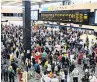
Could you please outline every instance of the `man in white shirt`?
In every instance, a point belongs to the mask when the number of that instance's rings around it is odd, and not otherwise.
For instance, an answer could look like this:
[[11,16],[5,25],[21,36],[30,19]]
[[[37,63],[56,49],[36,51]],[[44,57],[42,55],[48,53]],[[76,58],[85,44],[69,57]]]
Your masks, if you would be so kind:
[[65,75],[63,71],[61,70],[60,74],[61,78],[61,81],[64,82],[65,79]]
[[55,77],[51,79],[51,82],[59,82],[58,77],[57,79],[55,74],[54,76]]
[[47,67],[48,74],[51,70],[51,66],[52,65],[48,64],[48,69]]
[[45,82],[51,82],[51,78],[47,76],[45,76],[43,80]]
[[78,80],[79,72],[77,68],[75,68],[72,73],[73,78],[73,82],[78,82]]

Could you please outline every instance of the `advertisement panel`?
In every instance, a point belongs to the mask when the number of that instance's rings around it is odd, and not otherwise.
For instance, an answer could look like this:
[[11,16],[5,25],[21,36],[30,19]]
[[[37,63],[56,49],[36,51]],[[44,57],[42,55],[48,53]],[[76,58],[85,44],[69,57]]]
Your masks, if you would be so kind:
[[36,20],[34,21],[39,20],[39,10],[31,10],[31,20]]
[[95,9],[95,16],[94,23],[97,24],[97,9]]

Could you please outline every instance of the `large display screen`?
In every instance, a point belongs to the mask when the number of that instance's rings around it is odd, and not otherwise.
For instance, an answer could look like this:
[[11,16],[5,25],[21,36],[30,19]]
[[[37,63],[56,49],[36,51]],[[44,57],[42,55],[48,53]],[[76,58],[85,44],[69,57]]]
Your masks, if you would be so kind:
[[97,24],[97,8],[95,11],[95,19],[94,23]]
[[65,10],[63,11],[46,11],[45,13],[45,11],[41,13],[41,20],[44,21],[49,21],[60,22],[67,23],[65,22],[71,23],[75,23],[84,24],[88,24],[89,22],[89,10]]
[[39,18],[39,11],[37,10],[31,10],[31,20],[38,20]]

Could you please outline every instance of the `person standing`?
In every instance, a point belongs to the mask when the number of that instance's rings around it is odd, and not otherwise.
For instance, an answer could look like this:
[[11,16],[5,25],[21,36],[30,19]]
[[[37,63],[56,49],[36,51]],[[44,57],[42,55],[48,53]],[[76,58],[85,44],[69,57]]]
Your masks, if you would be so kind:
[[45,75],[44,79],[43,77],[43,82],[51,82],[51,78],[47,75]]
[[53,76],[55,77],[51,79],[51,82],[59,82],[58,77],[57,79],[56,75]]
[[8,80],[8,68],[7,63],[4,67],[5,71],[4,69],[4,81],[7,82]]
[[4,77],[4,81],[7,82],[8,80],[8,68],[7,70],[8,67],[5,61],[3,66],[2,64],[2,75],[3,77],[1,77],[2,80],[3,78]]
[[77,68],[75,68],[72,72],[73,78],[73,82],[78,82],[78,80],[79,72]]
[[16,55],[17,59],[19,55],[19,51],[17,47],[16,49]]
[[47,68],[47,72],[50,73],[51,71],[51,64],[48,64]]
[[91,82],[95,82],[96,77],[95,76],[91,74],[89,77],[89,81]]
[[67,82],[68,70],[68,68],[66,66],[64,69],[65,78],[65,82]]
[[13,71],[12,66],[10,66],[8,71],[9,73],[9,82],[15,82],[14,78],[15,74],[14,69]]

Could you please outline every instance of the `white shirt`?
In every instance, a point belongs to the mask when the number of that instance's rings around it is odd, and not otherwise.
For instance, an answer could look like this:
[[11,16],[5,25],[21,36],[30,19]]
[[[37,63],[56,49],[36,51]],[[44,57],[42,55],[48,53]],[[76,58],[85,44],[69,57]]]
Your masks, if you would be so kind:
[[51,65],[49,63],[48,66],[47,71],[51,71]]
[[74,69],[72,73],[73,75],[73,77],[78,77],[79,73],[78,69]]
[[94,82],[96,79],[96,77],[94,76],[89,76],[89,78],[90,82]]
[[58,78],[52,78],[51,82],[59,82]]
[[56,48],[59,52],[61,50],[61,46],[59,45],[55,45]]
[[44,81],[47,82],[51,82],[51,78],[47,76],[45,78],[44,76]]
[[36,52],[36,54],[34,55],[39,56],[40,54],[40,52]]
[[58,66],[56,64],[55,69],[55,71],[58,71]]
[[64,80],[65,79],[65,75],[64,72],[60,72],[61,79]]

